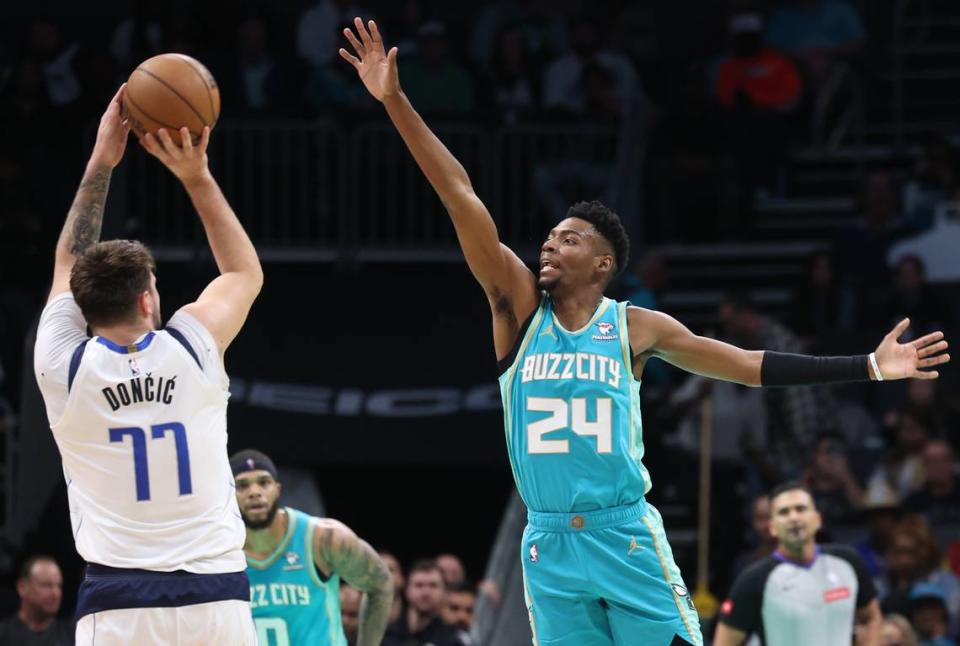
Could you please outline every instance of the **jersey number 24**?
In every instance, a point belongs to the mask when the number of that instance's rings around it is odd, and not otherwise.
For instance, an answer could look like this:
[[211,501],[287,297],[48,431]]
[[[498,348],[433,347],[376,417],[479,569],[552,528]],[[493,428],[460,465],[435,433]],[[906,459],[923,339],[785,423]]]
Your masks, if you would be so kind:
[[596,438],[596,451],[601,454],[612,453],[612,441],[611,418],[612,402],[610,398],[597,398],[596,403],[595,421],[587,421],[587,400],[583,398],[572,398],[569,403],[564,398],[527,397],[527,411],[550,413],[549,417],[527,424],[527,448],[529,454],[569,454],[569,439],[543,439],[546,434],[568,428],[580,436],[591,436]]

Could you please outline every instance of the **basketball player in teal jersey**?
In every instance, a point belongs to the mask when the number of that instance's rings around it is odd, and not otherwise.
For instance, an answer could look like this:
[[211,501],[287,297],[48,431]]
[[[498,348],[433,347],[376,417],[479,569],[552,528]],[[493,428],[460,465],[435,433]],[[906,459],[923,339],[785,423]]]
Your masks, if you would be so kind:
[[378,646],[383,638],[393,600],[393,581],[386,564],[373,549],[346,526],[336,520],[316,518],[289,507],[278,507],[281,488],[272,459],[258,451],[246,450],[233,455],[230,460],[235,479],[237,500],[246,529],[245,551],[251,592],[251,607],[260,646],[348,646],[341,622],[340,579],[364,593],[359,614],[357,646]]
[[535,276],[512,251],[500,243],[494,221],[474,191],[464,169],[423,122],[400,89],[395,48],[386,53],[376,25],[358,20],[344,32],[355,53],[339,51],[356,69],[369,92],[382,103],[409,150],[448,210],[470,269],[485,290],[493,313],[494,346],[499,364],[508,452],[518,489],[530,511],[521,551],[534,642],[543,646],[669,645],[702,643],[697,615],[665,538],[659,513],[643,499],[652,484],[641,462],[643,451],[638,390],[645,361],[654,356],[690,372],[753,386],[775,386],[869,379],[937,378],[937,372],[928,369],[948,361],[941,332],[903,345],[896,340],[909,324],[901,321],[870,356],[825,358],[746,350],[696,335],[668,315],[604,298],[605,286],[628,262],[628,239],[618,217],[598,202],[577,203],[547,235],[541,250],[539,276]]

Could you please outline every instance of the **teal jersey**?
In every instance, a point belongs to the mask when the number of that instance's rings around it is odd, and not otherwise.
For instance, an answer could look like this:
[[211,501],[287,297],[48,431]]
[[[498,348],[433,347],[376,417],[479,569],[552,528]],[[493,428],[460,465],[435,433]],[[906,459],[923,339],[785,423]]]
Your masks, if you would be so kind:
[[315,565],[312,542],[315,524],[314,517],[285,506],[288,519],[287,531],[277,548],[264,561],[247,557],[247,572],[251,588],[251,607],[260,646],[346,646],[347,642],[342,629],[339,598],[339,576],[333,572],[328,580],[322,579]]
[[517,488],[529,509],[539,512],[580,512],[631,504],[641,499],[651,486],[648,472],[642,464],[643,450],[638,381],[633,377],[627,321],[627,303],[604,298],[588,323],[578,331],[566,331],[554,315],[551,296],[544,294],[519,344],[514,362],[500,376],[507,446]]

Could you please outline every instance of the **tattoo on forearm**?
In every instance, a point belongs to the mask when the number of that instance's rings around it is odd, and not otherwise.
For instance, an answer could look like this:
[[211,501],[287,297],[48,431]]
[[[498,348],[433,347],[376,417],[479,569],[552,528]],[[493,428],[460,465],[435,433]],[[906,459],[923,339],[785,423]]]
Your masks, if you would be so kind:
[[348,584],[365,593],[360,610],[357,646],[375,646],[379,644],[385,632],[393,599],[393,585],[390,573],[384,562],[370,545],[350,533],[346,535],[330,527],[321,529],[318,545],[320,551]]
[[59,241],[72,255],[79,257],[90,247],[99,241],[105,202],[108,191],[112,169],[103,165],[84,176],[69,212]]

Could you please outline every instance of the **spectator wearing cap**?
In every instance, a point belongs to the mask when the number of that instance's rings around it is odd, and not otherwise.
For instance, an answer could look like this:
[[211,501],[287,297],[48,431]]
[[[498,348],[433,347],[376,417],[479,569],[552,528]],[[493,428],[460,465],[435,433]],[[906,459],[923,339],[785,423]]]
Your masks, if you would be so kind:
[[943,589],[936,585],[928,583],[918,583],[913,586],[909,595],[911,621],[917,632],[919,646],[953,646],[957,643],[948,634],[949,616],[947,606],[947,598]]
[[472,111],[475,105],[474,81],[468,71],[451,57],[447,25],[440,21],[434,20],[425,23],[418,29],[418,44],[416,56],[400,65],[400,72],[403,82],[404,92],[422,113],[462,114]]
[[886,554],[893,531],[900,517],[901,510],[895,494],[889,486],[877,486],[867,492],[862,509],[862,514],[866,525],[867,533],[866,537],[854,546],[872,578],[877,581],[886,575]]
[[716,90],[718,100],[725,108],[733,108],[739,104],[759,110],[786,113],[797,107],[802,94],[802,81],[795,65],[791,60],[763,42],[763,18],[758,12],[735,13],[731,18],[728,29],[731,42],[731,55],[721,62],[718,68]]

